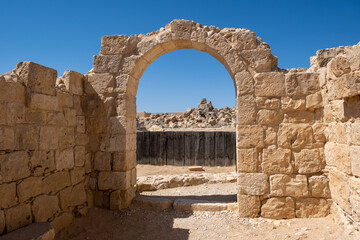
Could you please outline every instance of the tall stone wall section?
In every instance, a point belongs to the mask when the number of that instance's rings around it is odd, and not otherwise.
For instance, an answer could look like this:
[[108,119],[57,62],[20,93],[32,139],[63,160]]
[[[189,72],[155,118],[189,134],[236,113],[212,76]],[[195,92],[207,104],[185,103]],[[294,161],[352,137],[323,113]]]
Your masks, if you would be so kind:
[[312,62],[312,68],[318,69],[320,73],[322,90],[324,97],[324,117],[327,124],[327,128],[326,132],[327,142],[325,146],[325,156],[327,167],[329,172],[330,188],[333,202],[332,209],[336,221],[345,228],[347,234],[355,239],[360,239],[360,97],[360,43],[354,46],[342,47],[322,50],[318,51]]
[[91,206],[88,185],[89,174],[92,172],[90,156],[87,151],[88,137],[85,131],[85,118],[82,111],[81,102],[83,95],[83,75],[72,71],[66,71],[61,79],[64,84],[64,91],[55,88],[57,71],[31,62],[23,62],[18,64],[15,70],[11,73],[0,76],[0,234],[12,231],[34,222],[50,222],[56,232],[70,224],[74,216],[86,214],[87,208]]

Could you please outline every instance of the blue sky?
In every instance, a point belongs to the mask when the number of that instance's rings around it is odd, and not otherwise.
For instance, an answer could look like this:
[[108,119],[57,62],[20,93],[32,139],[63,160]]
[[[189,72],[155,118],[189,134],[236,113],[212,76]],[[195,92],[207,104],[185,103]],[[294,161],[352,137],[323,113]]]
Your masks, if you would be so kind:
[[[107,0],[97,1],[39,0],[27,1],[23,0],[13,1],[0,0],[1,13],[0,30],[0,73],[11,71],[19,61],[32,61],[58,70],[59,76],[67,69],[85,73],[92,68],[92,56],[100,52],[100,41],[102,35],[148,33],[163,27],[173,19],[188,19],[207,25],[214,25],[222,28],[226,27],[247,28],[254,32],[270,45],[274,55],[279,57],[279,68],[309,67],[309,57],[315,55],[316,50],[343,45],[354,45],[360,41],[360,0],[342,0],[262,1],[227,1],[195,1],[111,1]],[[162,56],[149,66],[140,81],[137,99],[138,111],[160,112],[183,111],[189,107],[195,107],[202,97],[207,97],[217,107],[234,106],[235,102],[234,87],[232,81],[224,67],[209,55],[191,50],[181,50]]]

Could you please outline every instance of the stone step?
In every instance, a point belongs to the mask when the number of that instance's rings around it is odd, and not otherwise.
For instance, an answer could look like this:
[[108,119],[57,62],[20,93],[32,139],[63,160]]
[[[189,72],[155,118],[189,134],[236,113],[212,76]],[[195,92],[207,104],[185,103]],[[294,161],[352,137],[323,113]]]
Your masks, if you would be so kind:
[[25,227],[21,228],[2,236],[0,236],[0,240],[53,240],[55,236],[55,232],[51,225],[49,223],[45,222],[43,223],[33,223]]
[[179,211],[187,211],[191,212],[198,211],[217,211],[232,210],[236,210],[237,206],[237,203],[221,203],[213,201],[206,201],[197,199],[179,198],[173,199],[168,197],[152,196],[147,196],[141,195],[134,198],[133,202],[133,206],[150,209],[158,210],[173,209]]

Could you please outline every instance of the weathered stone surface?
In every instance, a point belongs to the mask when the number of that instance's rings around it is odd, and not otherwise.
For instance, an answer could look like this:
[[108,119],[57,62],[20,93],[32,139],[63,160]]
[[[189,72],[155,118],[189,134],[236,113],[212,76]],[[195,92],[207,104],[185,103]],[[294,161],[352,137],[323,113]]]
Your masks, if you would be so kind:
[[4,126],[0,126],[0,150],[14,150],[15,148],[15,138],[14,129],[11,127]]
[[70,225],[74,218],[72,214],[73,213],[65,212],[54,218],[54,220],[50,223],[53,228],[54,228],[55,232],[56,233],[57,233],[61,230]]
[[294,152],[295,168],[300,174],[310,174],[319,172],[322,168],[322,162],[321,158],[320,151],[319,149],[304,149],[299,152]]
[[58,148],[58,128],[54,126],[45,126],[40,128],[40,149],[43,150],[54,150]]
[[0,208],[2,209],[11,207],[17,204],[16,191],[16,183],[12,183],[8,184],[1,184],[0,187],[0,197],[1,195],[0,202]]
[[265,137],[264,141],[265,145],[275,145],[277,140],[277,132],[275,128],[271,127],[267,127],[265,131]]
[[61,127],[59,130],[58,134],[59,142],[59,150],[63,150],[67,148],[73,147],[75,144],[75,131],[73,127]]
[[25,179],[17,185],[17,193],[20,202],[24,202],[30,198],[41,194],[43,190],[42,179],[41,177],[30,177]]
[[97,152],[95,155],[94,165],[94,169],[100,171],[110,171],[111,169],[111,153],[109,152]]
[[359,193],[360,186],[360,182],[359,178],[351,178],[350,183],[350,203],[352,206],[352,216],[355,221],[359,221],[360,219],[360,191]]
[[86,202],[86,194],[85,190],[84,185],[80,183],[80,184],[63,189],[65,190],[60,191],[60,203],[61,209],[65,211],[70,209],[68,208],[73,207],[80,205]]
[[12,125],[16,124],[23,123],[25,119],[25,105],[21,103],[7,103],[7,111],[6,115],[7,119],[7,123],[8,125]]
[[269,109],[270,110],[280,109],[281,105],[281,100],[277,98],[258,97],[256,97],[256,98],[256,104],[257,108]]
[[331,195],[329,185],[329,180],[327,177],[323,176],[311,176],[313,177],[309,177],[309,188],[313,197],[326,198],[331,198]]
[[95,73],[115,73],[119,70],[120,64],[122,57],[121,55],[98,55],[93,57],[93,64],[94,68],[93,69]]
[[131,180],[130,176],[130,172],[101,172],[99,173],[98,182],[98,186],[100,190],[110,190],[108,189],[117,190],[124,190],[130,187],[130,180]]
[[352,208],[350,202],[350,189],[349,182],[350,178],[346,174],[336,170],[332,169],[329,173],[330,187],[331,194],[333,201],[337,204],[346,212],[350,214],[352,210]]
[[305,98],[292,98],[287,96],[281,98],[281,106],[283,110],[290,111],[294,111],[305,110],[306,108],[306,102]]
[[351,163],[350,152],[350,148],[348,145],[344,144],[338,144],[330,142],[329,142],[325,144],[324,154],[325,154],[326,163],[331,166],[335,166],[340,170],[349,174],[351,174]]
[[0,210],[0,234],[2,234],[5,229],[5,218],[4,211]]
[[114,77],[110,74],[106,73],[101,73],[103,74],[98,73],[100,74],[91,74],[87,75],[87,82],[85,82],[85,92],[88,94],[112,94],[114,90],[115,86],[115,81]]
[[16,150],[37,150],[39,147],[39,127],[35,125],[17,125],[15,128],[15,144]]
[[8,232],[12,231],[25,226],[31,223],[32,221],[31,207],[30,204],[21,204],[14,207],[10,208],[5,211],[6,221],[6,228]]
[[285,82],[287,95],[292,96],[305,96],[311,94],[320,90],[319,78],[319,74],[317,73],[288,73],[285,78]]
[[73,168],[70,172],[71,181],[72,185],[76,185],[77,184],[83,180],[84,180],[85,172],[85,171],[84,167],[77,167]]
[[268,175],[263,173],[239,173],[238,178],[238,184],[239,194],[248,195],[263,195],[269,192],[269,188]]
[[0,155],[0,175],[2,176],[2,180],[5,182],[9,182],[18,180],[24,178],[28,177],[31,173],[29,167],[29,159],[28,154],[24,151],[16,151],[18,152],[14,152],[3,155]]
[[64,169],[70,169],[74,167],[74,153],[73,148],[67,148],[69,149],[61,150],[57,150],[55,156],[56,169],[60,171]]
[[292,124],[285,123],[281,124],[280,124],[278,132],[278,140],[277,142],[280,148],[285,148],[299,149],[307,147],[311,147],[313,142],[313,132],[311,126],[310,126],[306,124]]
[[256,96],[265,97],[278,97],[285,96],[285,77],[283,73],[277,72],[269,72],[265,73],[258,73],[254,76],[255,82],[255,94]]
[[237,95],[253,94],[254,92],[254,80],[249,72],[245,71],[243,71],[238,73],[237,73],[234,78],[236,83],[237,91]]
[[324,199],[310,198],[300,198],[296,200],[296,217],[302,218],[317,217],[326,217],[330,212],[330,202]]
[[322,107],[322,96],[321,92],[316,92],[316,93],[306,96],[306,108],[312,110]]
[[243,218],[247,218],[249,217],[251,218],[258,217],[260,210],[261,203],[259,197],[259,196],[242,195],[238,194],[237,200],[239,207],[238,211],[239,217]]
[[83,85],[84,75],[74,71],[68,70],[64,72],[62,78],[61,76],[61,81],[64,83],[66,91],[73,94],[82,95],[83,93]]
[[41,176],[45,173],[51,172],[51,171],[55,170],[55,155],[54,151],[33,151],[30,156],[31,170],[34,174],[34,176]]
[[290,112],[284,113],[284,116],[283,123],[304,123],[311,124],[315,122],[315,113],[312,111],[292,111]]
[[66,187],[71,185],[70,176],[69,172],[68,171],[64,171],[60,172],[57,172],[50,175],[43,179],[43,189],[45,194],[54,193],[56,193],[60,190]]
[[112,36],[103,36],[101,40],[101,50],[100,54],[107,55],[120,54],[125,55],[135,50],[137,43],[141,40],[136,36],[130,36],[130,37],[126,35],[114,35]]
[[241,117],[237,118],[237,123],[240,125],[252,124],[253,123],[256,121],[256,106],[255,99],[253,95],[243,95],[237,97],[237,109],[238,113],[241,113]]
[[262,162],[262,169],[264,173],[271,174],[276,174],[280,173],[287,174],[292,174],[293,170],[293,168],[291,162],[291,151],[288,149],[280,149],[266,148],[268,149],[263,149]]
[[278,110],[272,110],[262,109],[257,112],[257,122],[260,124],[274,125],[280,123],[282,119],[282,112]]
[[238,142],[237,147],[244,148],[251,148],[253,147],[258,148],[262,148],[264,145],[264,129],[260,126],[246,126],[238,125],[237,129],[238,131]]
[[57,76],[57,71],[53,69],[31,62],[19,62],[16,67],[15,72],[22,82],[26,85],[30,92],[34,92],[39,93],[50,95],[55,95],[55,84]]
[[237,152],[237,168],[238,172],[246,172],[250,173],[258,171],[257,170],[258,160],[257,162],[258,153],[256,149],[254,148],[250,149],[238,149]]
[[15,82],[4,82],[0,81],[0,102],[10,102],[25,103],[25,88],[21,83]]
[[294,201],[291,197],[287,197],[285,198],[270,198],[265,200],[261,208],[261,216],[265,218],[279,219],[288,218],[294,218],[295,216],[295,206]]
[[295,197],[308,196],[308,188],[307,177],[304,175],[297,175],[294,177],[287,175],[279,174],[274,175],[270,176],[270,194],[273,196],[293,196]]
[[330,99],[338,99],[350,97],[355,96],[360,94],[360,71],[354,71],[356,72],[351,72],[346,74],[335,80],[330,81],[328,85]]
[[59,207],[59,201],[57,196],[54,196],[43,195],[36,197],[32,205],[32,213],[34,217],[35,222],[44,222],[51,218],[54,214],[60,210]]
[[360,177],[360,157],[359,159],[360,153],[360,146],[350,146],[350,151],[351,167],[351,171],[354,176]]
[[41,94],[33,93],[29,95],[28,96],[28,107],[35,110],[55,111],[58,110],[58,98],[54,96],[52,96]]

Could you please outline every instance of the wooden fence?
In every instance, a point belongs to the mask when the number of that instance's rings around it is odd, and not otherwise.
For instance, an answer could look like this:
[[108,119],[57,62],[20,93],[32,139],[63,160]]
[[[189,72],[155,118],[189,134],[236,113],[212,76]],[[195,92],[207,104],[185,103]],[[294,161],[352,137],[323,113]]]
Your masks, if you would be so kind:
[[137,164],[165,165],[188,166],[198,165],[207,166],[230,166],[236,164],[236,132],[189,132],[155,132],[145,131],[137,133]]

